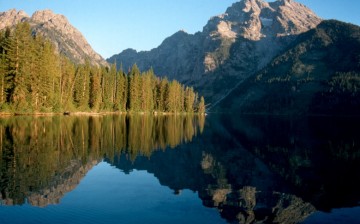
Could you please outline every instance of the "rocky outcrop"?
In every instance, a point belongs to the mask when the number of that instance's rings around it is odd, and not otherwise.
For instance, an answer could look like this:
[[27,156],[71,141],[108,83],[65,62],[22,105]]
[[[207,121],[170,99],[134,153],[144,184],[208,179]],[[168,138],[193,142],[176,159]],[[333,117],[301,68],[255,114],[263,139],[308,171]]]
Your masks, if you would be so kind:
[[13,9],[8,11],[0,13],[0,22],[1,20],[0,26],[0,30],[2,30],[6,28],[6,27],[10,27],[20,22],[24,21],[29,17],[25,12],[21,10],[17,12],[15,9]]
[[76,28],[71,25],[65,16],[56,14],[49,10],[37,11],[30,17],[23,11],[18,12],[14,9],[0,14],[0,20],[2,21],[0,25],[0,30],[4,29],[7,27],[12,27],[21,22],[29,22],[34,33],[43,35],[44,36],[52,41],[60,53],[62,53],[76,63],[83,63],[87,60],[94,65],[107,65],[106,61],[97,53],[92,48],[81,33]]
[[109,62],[117,62],[118,65],[122,64],[125,69],[136,63],[142,70],[152,67],[157,74],[169,77],[171,79],[176,79],[188,85],[193,85],[206,97],[207,101],[214,104],[225,96],[244,79],[254,74],[266,65],[295,39],[297,35],[317,26],[322,21],[310,9],[292,0],[280,0],[269,3],[263,0],[243,0],[230,6],[224,14],[211,18],[200,33],[190,34],[180,31],[167,39],[158,47],[148,52],[136,52],[127,50],[108,59]]

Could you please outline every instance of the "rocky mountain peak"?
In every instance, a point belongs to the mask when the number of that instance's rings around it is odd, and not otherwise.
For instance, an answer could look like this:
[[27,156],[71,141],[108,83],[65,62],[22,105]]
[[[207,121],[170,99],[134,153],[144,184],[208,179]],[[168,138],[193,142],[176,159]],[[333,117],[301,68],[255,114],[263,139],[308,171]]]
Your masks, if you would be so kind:
[[204,27],[202,31],[194,34],[177,33],[163,41],[160,46],[149,51],[137,52],[123,52],[108,59],[109,62],[122,62],[124,67],[128,67],[135,63],[143,70],[151,68],[159,75],[167,76],[172,79],[176,79],[186,84],[192,85],[200,91],[212,105],[223,99],[237,85],[247,78],[263,68],[277,55],[289,46],[297,36],[317,26],[322,20],[307,7],[293,0],[278,0],[270,3],[264,0],[241,0],[232,4],[223,14],[212,17]]
[[32,16],[31,18],[33,21],[40,22],[44,23],[49,21],[54,18],[58,16],[52,12],[53,11],[47,9],[47,10],[36,11]]
[[6,12],[0,13],[0,30],[1,30],[7,27],[14,27],[17,23],[26,21],[29,22],[34,33],[40,33],[52,41],[55,45],[58,51],[62,53],[76,63],[85,63],[85,60],[89,59],[91,64],[98,65],[107,65],[106,61],[97,53],[92,48],[82,34],[74,27],[70,23],[65,16],[55,13],[48,9],[34,12],[30,18],[24,11],[17,11],[13,9]]
[[5,12],[0,12],[0,22],[1,20],[0,26],[0,30],[4,29],[4,28],[12,26],[16,24],[29,18],[29,17],[24,11],[20,10],[21,11],[16,11],[16,9],[12,9]]
[[279,35],[290,35],[299,34],[305,32],[310,29],[315,28],[323,20],[317,16],[313,11],[304,5],[292,0],[279,0],[268,4],[276,11],[274,15],[279,26],[280,30]]
[[269,5],[268,3],[262,0],[244,0],[243,3],[245,6],[245,8],[241,9],[245,12],[251,12],[255,13],[260,11],[264,8],[268,7]]
[[[69,57],[78,62],[84,63],[87,57],[92,60],[92,64],[99,64],[106,65],[106,64],[101,56],[95,52],[80,32],[76,28],[71,25],[65,16],[58,14],[53,13],[51,10],[40,10],[42,11],[37,11],[31,16],[31,21],[36,24],[35,27],[35,31],[42,33],[50,38],[54,38],[61,39],[61,41],[54,41],[60,51],[65,53]],[[52,30],[58,32],[61,36],[54,35],[54,32],[47,32]],[[57,44],[61,42],[61,45]],[[76,46],[75,48],[72,46]]]
[[303,5],[291,0],[280,0],[269,3],[264,0],[242,0],[233,4],[228,8],[224,14],[217,16],[211,18],[203,30],[203,34],[206,36],[207,42],[215,42],[219,43],[215,50],[213,46],[206,50],[206,55],[204,61],[205,73],[212,72],[221,65],[228,59],[229,54],[232,44],[236,42],[237,38],[243,38],[252,41],[258,42],[258,50],[267,52],[266,60],[258,64],[259,68],[266,64],[282,46],[273,44],[274,38],[285,37],[290,41],[291,37],[307,31],[312,28],[314,28],[322,21],[312,11]]
[[225,14],[212,18],[204,29],[205,32],[218,32],[220,36],[235,38],[234,34],[229,34],[232,32],[247,39],[256,41],[267,36],[278,36],[295,35],[306,31],[317,26],[321,21],[321,19],[315,15],[315,13],[305,6],[292,0],[280,0],[269,3],[263,0],[243,0],[233,4],[232,6],[227,9]]

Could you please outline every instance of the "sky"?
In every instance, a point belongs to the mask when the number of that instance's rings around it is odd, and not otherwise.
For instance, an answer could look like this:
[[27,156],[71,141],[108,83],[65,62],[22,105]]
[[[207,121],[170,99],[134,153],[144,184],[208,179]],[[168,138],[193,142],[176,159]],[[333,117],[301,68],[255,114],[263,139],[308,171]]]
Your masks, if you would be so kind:
[[[6,11],[10,9],[24,10],[30,17],[36,10],[51,9],[54,13],[65,15],[71,24],[77,28],[85,37],[95,51],[106,58],[119,53],[124,49],[131,48],[138,50],[149,50],[160,45],[163,40],[178,31],[183,30],[192,34],[198,31],[201,31],[211,17],[225,12],[227,8],[238,0],[127,0],[15,0],[0,0],[0,12]],[[360,0],[298,0],[296,1],[309,7],[319,16],[324,19],[335,19],[360,25]]]

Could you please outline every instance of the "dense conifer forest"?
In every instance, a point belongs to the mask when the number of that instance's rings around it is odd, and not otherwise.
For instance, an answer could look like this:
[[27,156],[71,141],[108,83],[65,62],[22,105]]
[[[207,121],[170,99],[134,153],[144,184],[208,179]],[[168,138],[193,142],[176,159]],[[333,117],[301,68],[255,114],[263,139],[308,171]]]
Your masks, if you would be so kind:
[[205,113],[205,103],[203,97],[199,97],[193,88],[185,86],[176,81],[170,81],[165,78],[157,78],[152,69],[143,72],[135,65],[126,72],[121,68],[118,72],[115,64],[105,67],[94,66],[87,62],[83,64],[75,64],[63,55],[59,54],[54,44],[40,35],[33,35],[28,22],[18,23],[14,29],[9,28],[0,32],[0,112],[21,113],[46,113],[67,111],[72,112],[138,112]]

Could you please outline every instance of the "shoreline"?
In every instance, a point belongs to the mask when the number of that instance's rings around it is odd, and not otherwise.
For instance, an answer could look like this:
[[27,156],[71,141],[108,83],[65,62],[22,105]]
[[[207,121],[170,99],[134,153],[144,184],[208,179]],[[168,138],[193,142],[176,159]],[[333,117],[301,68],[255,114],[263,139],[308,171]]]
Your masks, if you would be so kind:
[[189,113],[183,112],[179,113],[167,112],[119,112],[74,112],[66,111],[64,112],[56,112],[58,113],[53,112],[49,112],[23,113],[14,112],[16,113],[4,112],[0,112],[0,118],[3,117],[27,116],[94,116],[113,115],[149,115],[156,116],[185,115],[200,115],[204,116],[207,114],[199,113]]

